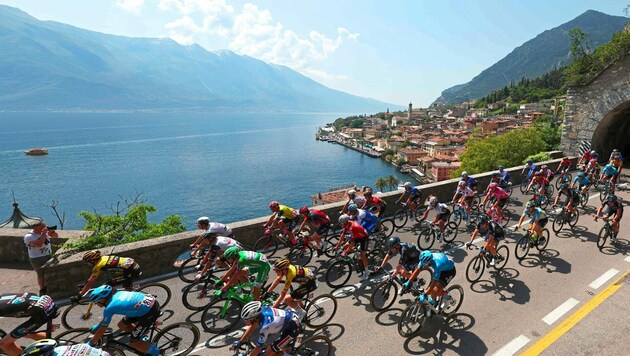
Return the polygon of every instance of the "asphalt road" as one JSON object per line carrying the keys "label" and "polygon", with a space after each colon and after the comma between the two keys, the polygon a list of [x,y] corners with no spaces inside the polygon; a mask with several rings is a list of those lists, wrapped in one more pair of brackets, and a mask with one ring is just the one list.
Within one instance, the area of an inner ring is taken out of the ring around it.
{"label": "asphalt road", "polygon": [[[566,228],[556,235],[552,232],[549,244],[544,252],[532,251],[521,263],[514,257],[514,245],[523,232],[510,232],[505,241],[510,250],[510,257],[504,269],[499,272],[486,270],[480,281],[471,285],[465,278],[466,267],[475,252],[466,250],[463,245],[471,236],[462,229],[453,244],[434,244],[433,249],[444,251],[456,262],[457,274],[451,284],[461,284],[465,292],[463,304],[457,313],[447,319],[436,315],[426,323],[418,336],[408,339],[400,337],[396,327],[402,311],[411,300],[409,294],[399,299],[389,310],[379,313],[373,311],[369,304],[371,292],[382,276],[376,276],[361,284],[354,274],[347,287],[333,291],[325,285],[324,274],[329,263],[326,257],[314,258],[309,265],[318,269],[319,287],[316,293],[333,293],[337,296],[339,304],[336,316],[328,327],[307,333],[324,333],[333,340],[336,355],[401,355],[405,354],[476,355],[510,355],[525,351],[580,309],[592,302],[594,297],[630,268],[630,232],[628,219],[624,217],[618,245],[614,246],[608,244],[601,250],[596,247],[597,234],[603,225],[602,221],[594,222],[592,216],[599,206],[598,196],[593,192],[586,209],[580,209],[581,216],[575,229]],[[557,336],[543,353],[547,355],[594,354],[627,355],[630,344],[626,331],[629,312],[627,304],[630,288],[624,286],[564,333]],[[181,290],[186,286],[176,275],[162,280],[173,290],[173,298],[163,318],[165,324],[183,320],[199,322],[200,312],[193,313],[181,304]],[[205,333],[200,326],[202,340],[194,355],[232,355],[227,346],[239,336],[239,329],[226,336],[217,336]],[[508,208],[513,212],[510,226],[515,224],[522,210],[524,197],[517,190],[511,198],[518,200]],[[409,224],[395,233],[405,241],[415,242],[419,231]],[[630,201],[630,192],[624,187],[617,192],[625,205]],[[9,319],[1,319],[0,328],[9,329]],[[547,227],[551,232],[551,219]]]}

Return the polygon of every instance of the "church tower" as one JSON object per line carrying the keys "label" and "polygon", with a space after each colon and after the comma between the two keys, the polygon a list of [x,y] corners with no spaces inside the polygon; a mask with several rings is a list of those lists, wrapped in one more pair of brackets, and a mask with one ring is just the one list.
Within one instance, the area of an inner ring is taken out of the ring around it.
{"label": "church tower", "polygon": [[410,101],[408,109],[408,120],[411,121],[412,115],[412,104]]}

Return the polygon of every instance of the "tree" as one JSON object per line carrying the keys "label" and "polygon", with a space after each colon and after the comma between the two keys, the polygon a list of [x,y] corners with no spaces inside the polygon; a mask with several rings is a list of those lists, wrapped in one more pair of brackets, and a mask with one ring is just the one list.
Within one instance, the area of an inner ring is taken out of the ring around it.
{"label": "tree", "polygon": [[388,185],[387,177],[379,177],[375,182],[375,186],[379,191],[383,192],[384,190]]}
{"label": "tree", "polygon": [[398,186],[399,180],[396,176],[392,175],[390,175],[386,178],[387,180],[387,185],[389,186],[390,190],[390,191],[395,189]]}

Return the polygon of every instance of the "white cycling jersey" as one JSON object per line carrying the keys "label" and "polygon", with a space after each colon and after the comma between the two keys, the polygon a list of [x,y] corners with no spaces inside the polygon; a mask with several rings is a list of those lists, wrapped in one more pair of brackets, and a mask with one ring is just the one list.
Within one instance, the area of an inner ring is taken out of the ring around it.
{"label": "white cycling jersey", "polygon": [[232,231],[230,227],[221,223],[211,222],[207,230],[209,232],[217,235],[218,236],[232,236]]}
{"label": "white cycling jersey", "polygon": [[458,187],[457,191],[455,192],[458,194],[463,195],[467,197],[473,197],[475,194],[473,190],[469,187],[468,186],[464,186],[464,188]]}
{"label": "white cycling jersey", "polygon": [[76,344],[71,346],[59,346],[54,349],[53,356],[110,356],[109,353],[96,348],[90,346],[86,344]]}
{"label": "white cycling jersey", "polygon": [[214,245],[218,247],[222,250],[224,251],[228,248],[233,246],[237,246],[242,247],[239,242],[231,238],[223,236],[217,236],[216,241]]}

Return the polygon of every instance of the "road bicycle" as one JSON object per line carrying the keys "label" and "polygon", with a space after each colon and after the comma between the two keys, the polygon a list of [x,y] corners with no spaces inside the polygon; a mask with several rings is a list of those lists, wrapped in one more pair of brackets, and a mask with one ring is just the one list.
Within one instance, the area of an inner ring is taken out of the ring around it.
{"label": "road bicycle", "polygon": [[337,298],[331,294],[324,294],[314,297],[314,292],[309,292],[301,302],[304,304],[304,308],[305,314],[302,321],[305,325],[315,329],[321,328],[329,323],[335,315],[338,307]]}
{"label": "road bicycle", "polygon": [[[370,304],[374,310],[380,312],[389,309],[397,299],[399,295],[399,289],[404,288],[403,285],[407,280],[399,275],[393,278],[388,274],[374,288],[370,297]],[[416,280],[416,287],[421,288],[427,285],[431,280],[431,275],[432,273],[430,269],[422,269]]]}
{"label": "road bicycle", "polygon": [[188,309],[194,311],[203,310],[214,297],[214,291],[217,289],[215,285],[216,282],[228,269],[221,268],[213,269],[211,267],[198,283],[191,283],[182,290],[182,297],[181,295],[182,304]]}
{"label": "road bicycle", "polygon": [[[322,334],[318,334],[304,339],[303,331],[303,327],[296,340],[296,347],[288,354],[298,356],[333,356],[333,346],[330,338]],[[245,356],[249,355],[255,347],[254,343],[248,342],[242,344],[233,354],[235,356]]]}
{"label": "road bicycle", "polygon": [[437,239],[439,241],[444,240],[444,242],[449,243],[455,240],[458,232],[458,228],[456,223],[451,221],[445,224],[444,232],[441,231],[438,225],[432,222],[428,222],[428,226],[421,231],[417,239],[417,246],[422,250],[427,250],[431,248]]}
{"label": "road bicycle", "polygon": [[[483,274],[484,270],[491,267],[491,263],[493,256],[491,253],[476,245],[471,245],[470,247],[481,251],[477,255],[470,260],[466,270],[466,277],[469,282],[473,283],[479,280]],[[503,269],[509,259],[509,250],[507,246],[498,242],[497,243],[495,262],[493,267],[496,271]]]}
{"label": "road bicycle", "polygon": [[407,204],[403,202],[398,202],[401,204],[402,208],[396,211],[393,216],[393,223],[395,228],[400,228],[405,226],[409,219],[415,219],[417,222],[423,214],[426,209],[426,207],[418,202],[416,208],[417,209],[413,210]]}
{"label": "road bicycle", "polygon": [[534,202],[535,207],[538,207],[544,210],[548,207],[551,197],[550,197],[546,195],[541,195],[537,192],[534,192],[533,197],[529,200],[533,202]]}
{"label": "road bicycle", "polygon": [[552,229],[556,234],[560,232],[565,224],[568,224],[572,229],[576,225],[579,218],[579,211],[575,208],[575,213],[571,213],[564,205],[561,212],[554,218],[552,225]]}
{"label": "road bicycle", "polygon": [[[194,283],[194,277],[197,273],[199,269],[199,265],[208,251],[208,249],[201,249],[197,255],[191,255],[186,259],[181,262],[178,267],[178,275],[181,280],[187,283]],[[207,262],[212,262],[211,260]]]}
{"label": "road bicycle", "polygon": [[605,202],[609,194],[612,194],[612,187],[610,181],[610,179],[607,179],[604,183],[600,191],[599,196],[600,202]]}
{"label": "road bicycle", "polygon": [[[602,218],[605,222],[604,226],[601,228],[599,234],[598,233],[597,246],[600,250],[601,249],[605,246],[606,242],[606,241],[610,236],[611,240],[611,243],[615,243],[617,242],[616,237],[616,235],[610,222],[608,218],[604,219]],[[596,220],[597,222],[597,217]]]}
{"label": "road bicycle", "polygon": [[528,255],[530,248],[534,247],[539,251],[544,251],[547,246],[549,242],[549,232],[546,228],[542,230],[542,236],[537,236],[536,234],[532,234],[528,228],[526,234],[519,239],[516,244],[515,249],[515,254],[516,258],[520,261],[524,259]]}
{"label": "road bicycle", "polygon": [[[491,220],[499,225],[504,228],[506,228],[510,220],[510,213],[507,209],[499,207],[493,209],[491,205],[485,212],[487,216],[489,216]],[[497,209],[502,209],[502,216],[499,215]]]}
{"label": "road bicycle", "polygon": [[[282,229],[276,227],[267,233],[266,233],[255,242],[253,251],[263,253],[269,258],[273,257],[277,251],[279,246],[290,247],[294,246],[288,234],[284,234]],[[311,233],[309,228],[305,226],[299,234],[297,234],[297,228],[293,229],[296,239],[303,238],[309,236]]]}
{"label": "road bicycle", "polygon": [[531,181],[531,176],[528,175],[524,177],[520,185],[519,184],[519,188],[522,194],[526,194],[527,192],[527,188],[529,185]]}
{"label": "road bicycle", "polygon": [[559,172],[559,174],[555,182],[555,187],[558,191],[559,190],[562,184],[570,184],[573,178],[570,172]]}
{"label": "road bicycle", "polygon": [[[458,285],[452,285],[446,289],[447,294],[444,300],[438,297],[434,305],[430,304],[427,297],[423,303],[417,300],[409,305],[403,312],[398,323],[398,331],[401,336],[408,338],[417,334],[421,329],[427,319],[431,318],[435,315],[450,316],[458,311],[462,304],[464,296],[464,291],[462,287]],[[412,295],[417,296],[424,293],[424,290],[412,289]]]}
{"label": "road bicycle", "polygon": [[[358,246],[357,246],[351,256],[339,256],[328,268],[325,276],[327,285],[332,288],[338,288],[345,285],[351,276],[354,269],[358,273],[364,273],[364,267],[360,257],[360,252],[356,250]],[[367,252],[368,268],[378,266],[380,266],[386,253],[382,250],[377,249]]]}
{"label": "road bicycle", "polygon": [[[459,203],[454,203],[453,205],[452,203],[453,209],[452,215],[451,213],[449,217],[449,222],[455,222],[458,228],[461,224],[462,220],[466,221],[469,219],[469,215],[465,206]],[[471,216],[472,214],[472,209],[471,211]]]}
{"label": "road bicycle", "polygon": [[[81,328],[90,327],[99,321],[101,313],[94,313],[95,304],[88,301],[83,297],[78,303],[74,303],[66,308],[62,314],[61,319],[61,324],[67,329]],[[159,303],[162,310],[170,301],[172,293],[170,289],[167,285],[160,283],[150,283],[140,287],[140,284],[134,284],[133,291],[140,292],[154,296]],[[125,277],[117,277],[105,283],[112,286],[122,283]],[[79,292],[84,287],[83,283],[78,286]]]}

